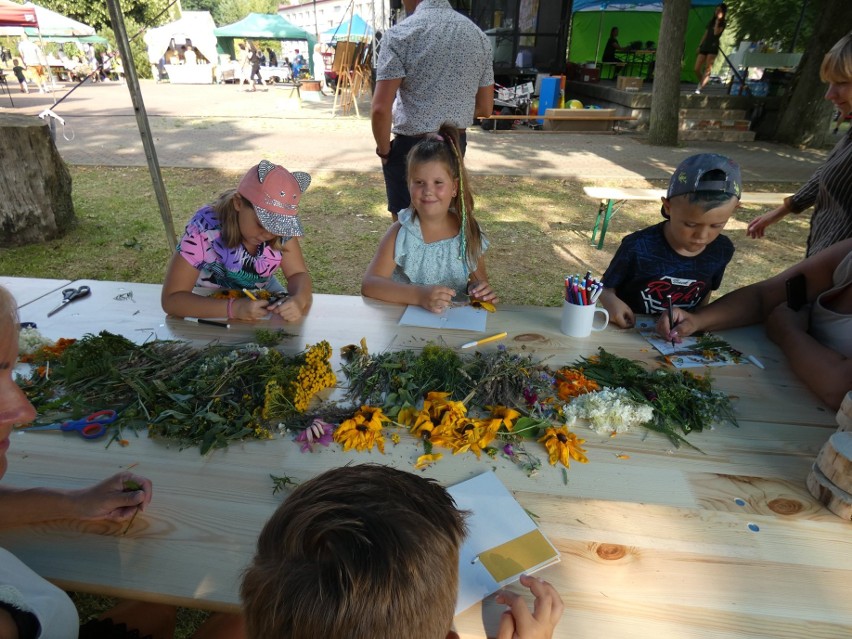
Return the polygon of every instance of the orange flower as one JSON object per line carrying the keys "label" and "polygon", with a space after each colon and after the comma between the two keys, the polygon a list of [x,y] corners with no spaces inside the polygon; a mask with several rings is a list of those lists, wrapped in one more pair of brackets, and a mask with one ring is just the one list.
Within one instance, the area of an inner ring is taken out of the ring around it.
{"label": "orange flower", "polygon": [[572,458],[582,463],[587,463],[588,460],[584,453],[586,452],[580,445],[586,441],[579,438],[573,433],[569,431],[564,425],[560,427],[550,427],[546,429],[545,433],[538,441],[543,442],[549,454],[549,461],[552,466],[560,462],[566,467],[570,467],[570,459]]}
{"label": "orange flower", "polygon": [[334,433],[333,440],[342,445],[345,452],[353,448],[359,452],[370,451],[375,445],[383,455],[384,453],[383,423],[390,421],[388,417],[384,415],[380,407],[362,406],[353,417],[341,423]]}
{"label": "orange flower", "polygon": [[556,372],[556,380],[555,385],[559,399],[565,401],[583,394],[599,390],[600,388],[597,382],[584,376],[582,369],[563,368]]}

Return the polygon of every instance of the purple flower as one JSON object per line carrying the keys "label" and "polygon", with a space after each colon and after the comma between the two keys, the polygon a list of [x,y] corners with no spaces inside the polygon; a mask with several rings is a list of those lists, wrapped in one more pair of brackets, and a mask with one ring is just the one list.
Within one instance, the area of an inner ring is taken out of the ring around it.
{"label": "purple flower", "polygon": [[503,453],[509,457],[513,457],[515,453],[513,446],[509,443],[508,443],[504,445],[503,449]]}
{"label": "purple flower", "polygon": [[319,444],[326,447],[331,443],[333,439],[332,435],[335,429],[334,425],[323,421],[317,417],[308,427],[298,433],[295,438],[296,441],[301,443],[300,452],[313,452],[313,444]]}

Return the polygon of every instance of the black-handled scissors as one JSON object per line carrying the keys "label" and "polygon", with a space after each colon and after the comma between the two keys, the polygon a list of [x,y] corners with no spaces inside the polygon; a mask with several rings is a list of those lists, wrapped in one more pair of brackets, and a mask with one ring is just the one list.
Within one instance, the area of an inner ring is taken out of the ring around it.
{"label": "black-handled scissors", "polygon": [[77,288],[67,288],[62,291],[63,299],[60,305],[48,313],[48,317],[49,317],[56,313],[73,301],[88,296],[91,292],[90,287],[86,286],[81,286]]}

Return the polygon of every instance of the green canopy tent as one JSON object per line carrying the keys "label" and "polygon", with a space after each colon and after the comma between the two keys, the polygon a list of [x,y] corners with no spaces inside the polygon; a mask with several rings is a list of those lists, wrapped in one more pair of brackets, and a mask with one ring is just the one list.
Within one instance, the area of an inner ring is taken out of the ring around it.
{"label": "green canopy tent", "polygon": [[[281,40],[297,40],[307,42],[307,50],[312,52],[317,37],[294,25],[278,14],[266,14],[252,13],[235,23],[216,28],[213,33],[218,38],[229,38],[229,53],[235,57],[233,38],[252,39]],[[307,54],[306,58],[310,64],[311,56]]]}
{"label": "green canopy tent", "polygon": [[[662,0],[574,0],[568,60],[580,64],[600,61],[612,27],[618,27],[620,46],[627,46],[639,40],[644,46],[646,42],[653,42],[655,46],[663,35],[659,33],[662,13]],[[689,14],[685,39],[686,43],[681,76],[682,81],[695,81],[694,68],[697,47],[712,16],[717,0],[691,0],[692,7]]]}

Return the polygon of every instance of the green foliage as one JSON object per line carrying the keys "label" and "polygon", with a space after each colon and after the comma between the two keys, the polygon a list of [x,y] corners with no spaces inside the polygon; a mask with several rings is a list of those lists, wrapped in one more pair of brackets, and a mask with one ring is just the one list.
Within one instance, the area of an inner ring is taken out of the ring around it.
{"label": "green foliage", "polygon": [[783,50],[787,51],[791,46],[803,5],[805,8],[799,35],[796,41],[796,51],[803,51],[813,31],[814,25],[821,12],[821,5],[825,2],[848,2],[848,0],[728,0],[729,14],[737,40],[779,42]]}
{"label": "green foliage", "polygon": [[272,14],[277,13],[279,3],[278,0],[220,0],[212,11],[214,22],[219,26],[230,24],[241,20],[251,13]]}

